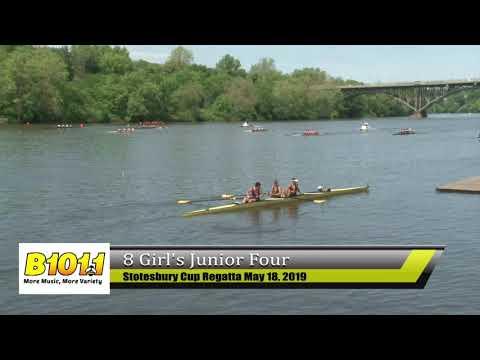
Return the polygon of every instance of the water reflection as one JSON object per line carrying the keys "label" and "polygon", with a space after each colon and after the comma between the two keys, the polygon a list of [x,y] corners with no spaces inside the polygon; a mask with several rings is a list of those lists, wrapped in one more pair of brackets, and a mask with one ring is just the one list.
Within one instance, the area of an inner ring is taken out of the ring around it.
{"label": "water reflection", "polygon": [[298,218],[298,213],[299,205],[294,205],[287,207],[286,210],[289,218],[297,220]]}
{"label": "water reflection", "polygon": [[286,219],[298,220],[299,214],[299,204],[293,204],[287,207],[277,207],[261,209],[254,209],[246,211],[246,215],[249,221],[249,225],[256,226],[262,225],[263,221],[267,215],[271,214],[272,224],[279,224]]}
{"label": "water reflection", "polygon": [[261,210],[254,210],[250,211],[247,211],[247,215],[249,220],[249,223],[253,226],[258,226],[262,224],[261,214]]}
{"label": "water reflection", "polygon": [[274,223],[278,223],[279,220],[281,215],[281,209],[277,208],[272,210],[272,222]]}

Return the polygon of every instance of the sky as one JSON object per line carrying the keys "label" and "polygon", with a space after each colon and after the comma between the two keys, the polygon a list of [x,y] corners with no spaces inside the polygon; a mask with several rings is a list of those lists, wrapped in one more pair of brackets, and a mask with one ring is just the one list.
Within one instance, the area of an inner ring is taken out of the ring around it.
{"label": "sky", "polygon": [[[243,67],[247,70],[260,59],[266,57],[273,58],[278,69],[284,72],[289,73],[296,69],[307,67],[319,68],[334,76],[368,83],[408,81],[451,80],[473,78],[480,78],[480,46],[432,45],[321,45],[302,46],[290,45],[275,46],[255,45],[181,45],[193,51],[195,63],[213,67],[223,55],[229,54],[240,60]],[[142,59],[153,62],[162,63],[167,59],[169,54],[177,45],[125,45],[133,59]]]}

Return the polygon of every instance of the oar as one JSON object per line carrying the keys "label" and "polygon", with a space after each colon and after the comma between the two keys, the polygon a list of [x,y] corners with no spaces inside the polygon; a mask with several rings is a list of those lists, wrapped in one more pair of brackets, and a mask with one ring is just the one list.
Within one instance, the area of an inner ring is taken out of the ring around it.
{"label": "oar", "polygon": [[[245,197],[245,194],[233,195],[235,194],[223,194],[219,197],[213,198],[209,198],[190,200],[177,200],[177,204],[181,205],[192,204],[190,203],[201,202],[217,201],[226,200],[234,200],[237,198],[241,197]],[[262,196],[264,195],[268,195],[268,192],[266,192],[261,194]]]}
{"label": "oar", "polygon": [[211,201],[230,200],[234,199],[237,197],[244,196],[243,194],[241,195],[227,194],[223,194],[219,197],[211,198],[198,199],[192,200],[185,199],[187,200],[177,200],[177,204],[183,205],[188,204],[190,204],[196,202],[206,202]]}

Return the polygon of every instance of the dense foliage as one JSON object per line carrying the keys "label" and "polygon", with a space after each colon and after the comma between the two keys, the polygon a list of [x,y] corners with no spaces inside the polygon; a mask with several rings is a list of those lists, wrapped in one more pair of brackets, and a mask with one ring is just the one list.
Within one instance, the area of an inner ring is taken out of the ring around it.
{"label": "dense foliage", "polygon": [[409,112],[393,100],[382,95],[368,96],[358,96],[352,99],[344,99],[340,91],[330,89],[336,85],[357,83],[332,77],[320,69],[304,68],[287,75],[277,70],[273,59],[263,59],[246,71],[238,59],[226,54],[213,68],[195,64],[192,52],[182,47],[175,48],[164,65],[142,61],[132,61],[127,50],[122,47],[79,45],[58,48],[5,45],[0,47],[0,118],[6,118],[11,122],[102,122],[151,120],[174,121],[232,121],[255,120],[305,120],[326,118],[405,115]]}
{"label": "dense foliage", "polygon": [[480,112],[480,90],[472,90],[458,93],[445,98],[439,102],[433,105],[429,110],[430,112],[445,113],[476,113]]}

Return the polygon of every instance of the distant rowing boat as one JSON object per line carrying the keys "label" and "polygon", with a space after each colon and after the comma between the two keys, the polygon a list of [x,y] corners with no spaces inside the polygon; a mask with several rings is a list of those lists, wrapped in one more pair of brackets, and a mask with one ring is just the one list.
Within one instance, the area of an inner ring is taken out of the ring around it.
{"label": "distant rowing boat", "polygon": [[321,134],[318,131],[311,129],[307,130],[306,129],[303,133],[303,136],[318,136]]}
{"label": "distant rowing boat", "polygon": [[393,134],[394,135],[409,135],[417,133],[411,128],[407,128],[409,129],[402,129],[398,132]]}
{"label": "distant rowing boat", "polygon": [[167,127],[165,123],[160,121],[149,121],[145,122],[140,122],[138,126],[137,126],[134,128],[138,130],[141,129],[158,129],[165,128]]}
{"label": "distant rowing boat", "polygon": [[116,130],[110,131],[109,132],[109,133],[114,134],[130,134],[134,132],[135,130],[135,128],[129,127],[127,128],[120,128]]}
{"label": "distant rowing boat", "polygon": [[369,188],[368,186],[361,186],[363,187],[340,188],[327,191],[305,193],[291,198],[267,198],[263,200],[251,203],[234,203],[221,206],[212,207],[189,212],[182,215],[185,217],[190,217],[202,215],[215,214],[238,211],[256,208],[262,208],[274,206],[283,206],[302,201],[310,201],[342,195],[358,193],[363,192],[367,192]]}
{"label": "distant rowing boat", "polygon": [[259,132],[264,132],[268,130],[266,128],[258,127],[254,127],[254,128],[247,130],[244,131],[247,132],[252,132],[250,133]]}

